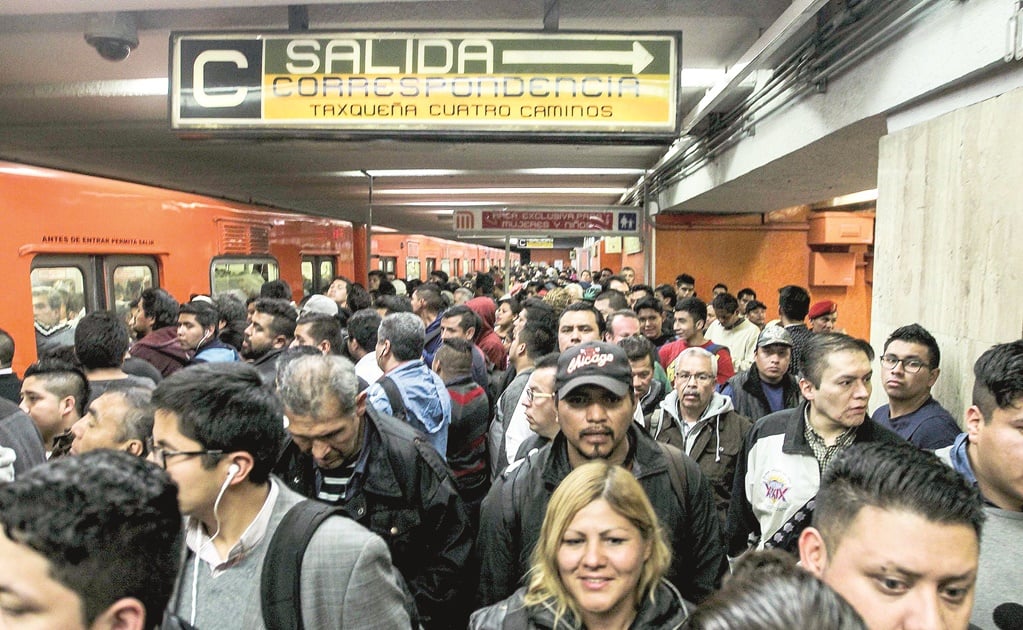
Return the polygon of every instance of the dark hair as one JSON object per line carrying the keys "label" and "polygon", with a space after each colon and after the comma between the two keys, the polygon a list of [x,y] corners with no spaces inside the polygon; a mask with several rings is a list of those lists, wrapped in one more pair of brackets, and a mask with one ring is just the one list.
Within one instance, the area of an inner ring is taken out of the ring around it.
{"label": "dark hair", "polygon": [[145,606],[145,629],[152,629],[157,625],[171,595],[179,565],[181,521],[176,487],[166,472],[143,459],[122,452],[99,450],[75,457],[61,458],[28,471],[13,482],[0,486],[0,519],[6,535],[14,544],[22,545],[45,557],[52,577],[81,597],[84,626],[90,626],[100,614],[121,598],[135,597]]}
{"label": "dark hair", "polygon": [[633,310],[638,314],[640,310],[654,310],[659,314],[663,314],[663,302],[655,296],[649,296],[640,300],[633,306]]}
{"label": "dark hair", "polygon": [[780,311],[787,319],[795,321],[801,321],[806,318],[809,311],[810,303],[810,296],[806,289],[795,285],[788,285],[779,289],[779,307]]}
{"label": "dark hair", "polygon": [[255,312],[272,316],[269,330],[272,337],[283,336],[289,339],[293,338],[298,314],[296,310],[289,302],[282,299],[260,298],[255,301]]}
{"label": "dark hair", "polygon": [[738,310],[738,301],[736,297],[729,293],[725,292],[714,296],[711,303],[714,309],[716,315],[722,315],[726,313],[735,314]]}
{"label": "dark hair", "polygon": [[482,295],[489,296],[493,294],[495,282],[493,276],[488,273],[477,273],[474,283],[474,288]]}
{"label": "dark hair", "polygon": [[1012,406],[1023,394],[1023,339],[994,346],[983,353],[974,364],[975,382],[972,395],[972,403],[979,408],[985,419],[989,423],[995,408],[1006,408]]}
{"label": "dark hair", "polygon": [[380,282],[376,291],[378,296],[395,296],[397,293],[396,288],[390,280],[383,278]]}
{"label": "dark hair", "polygon": [[342,332],[340,323],[336,317],[322,313],[313,313],[304,314],[296,321],[296,330],[298,325],[309,325],[309,334],[317,344],[326,341],[330,344],[331,352],[335,354],[340,354],[344,351],[342,347]]}
{"label": "dark hair", "polygon": [[842,352],[862,352],[867,356],[868,360],[873,361],[875,354],[868,342],[842,333],[813,334],[808,340],[803,350],[801,377],[809,381],[816,388],[820,387],[823,374],[829,363],[831,354]]}
{"label": "dark hair", "polygon": [[654,288],[655,295],[660,296],[662,299],[667,298],[668,302],[667,303],[668,308],[673,309],[677,301],[677,292],[670,284],[661,284]]}
{"label": "dark hair", "polygon": [[739,290],[737,294],[737,299],[741,299],[746,296],[748,296],[753,299],[756,299],[757,296],[755,291],[752,288],[746,287]]}
{"label": "dark hair", "polygon": [[929,367],[933,369],[938,367],[940,363],[940,350],[935,339],[928,331],[918,324],[914,323],[906,326],[901,327],[892,332],[883,345],[885,353],[892,341],[902,341],[908,343],[916,343],[927,347],[929,356]]}
{"label": "dark hair", "polygon": [[434,313],[439,313],[445,308],[445,302],[441,293],[441,289],[436,284],[426,283],[418,286],[413,292],[419,299],[423,300],[428,311]]}
{"label": "dark hair", "polygon": [[532,320],[528,320],[519,333],[516,341],[525,345],[526,355],[529,359],[534,361],[542,356],[555,351],[557,347],[557,337],[554,330],[545,325],[541,322],[535,322]]}
{"label": "dark hair", "polygon": [[614,289],[606,289],[600,293],[594,298],[594,302],[607,299],[611,310],[617,310],[631,308],[626,297],[622,292]]}
{"label": "dark hair", "polygon": [[179,320],[181,314],[186,314],[193,315],[200,326],[205,329],[211,327],[215,330],[220,320],[220,314],[214,306],[201,301],[192,301],[181,305],[179,309]]}
{"label": "dark hair", "polygon": [[154,413],[152,403],[152,388],[130,384],[127,380],[113,382],[100,396],[115,395],[121,397],[126,407],[124,417],[118,429],[115,439],[120,441],[137,440],[142,444],[142,457],[147,454],[146,446],[147,441],[152,435],[154,420]]}
{"label": "dark hair", "polygon": [[620,282],[628,286],[629,284],[623,275],[616,274],[609,277],[604,284],[604,286],[609,286],[612,281]]}
{"label": "dark hair", "polygon": [[650,297],[654,296],[654,289],[650,285],[644,284],[639,284],[635,285],[631,285],[629,293],[631,294],[640,291],[646,293],[646,297]]}
{"label": "dark hair", "polygon": [[379,277],[381,281],[386,280],[386,273],[381,270],[370,270],[367,274],[367,278]]}
{"label": "dark hair", "polygon": [[15,352],[15,343],[13,337],[3,329],[0,329],[0,366],[11,366]]}
{"label": "dark hair", "polygon": [[159,288],[150,288],[142,291],[138,301],[146,316],[154,319],[153,328],[155,330],[170,326],[176,326],[179,307],[178,301],[166,291]]}
{"label": "dark hair", "polygon": [[766,305],[762,302],[754,299],[747,303],[745,313],[743,314],[749,314],[751,311],[759,309],[766,309]]}
{"label": "dark hair", "polygon": [[365,287],[359,283],[353,281],[348,288],[348,296],[347,303],[349,308],[354,312],[367,308],[372,307],[372,297]]}
{"label": "dark hair", "polygon": [[539,357],[535,362],[534,369],[557,368],[560,353],[556,352],[550,352]]}
{"label": "dark hair", "polygon": [[835,630],[866,630],[866,626],[858,613],[836,592],[807,571],[797,567],[793,556],[777,550],[767,550],[747,553],[737,562],[734,572],[723,588],[704,601],[696,611],[688,617],[683,627],[690,630],[784,630],[813,627]]}
{"label": "dark hair", "polygon": [[724,289],[724,290],[727,294],[728,290],[728,286],[726,284],[722,283],[717,283],[712,287],[712,291],[715,291],[720,288],[720,289]]}
{"label": "dark hair", "polygon": [[655,366],[657,362],[654,345],[645,337],[641,335],[622,338],[617,344],[624,350],[629,361],[638,361],[648,357],[651,362],[651,367]]}
{"label": "dark hair", "polygon": [[42,380],[47,391],[60,399],[70,396],[75,399],[75,409],[79,416],[85,415],[90,395],[90,389],[88,381],[82,370],[71,363],[56,359],[43,359],[29,366],[26,370],[23,378],[36,377]]}
{"label": "dark hair", "polygon": [[387,314],[396,313],[412,313],[412,306],[408,297],[404,296],[399,296],[392,294],[385,294],[381,293],[376,296],[373,307],[376,309],[384,309]]}
{"label": "dark hair", "polygon": [[676,276],[675,281],[675,285],[684,284],[695,285],[695,278],[688,274],[684,273]]}
{"label": "dark hair", "polygon": [[841,452],[824,472],[812,519],[813,526],[819,530],[831,554],[835,553],[845,532],[863,507],[870,506],[884,510],[906,511],[920,516],[933,523],[967,525],[975,531],[979,542],[984,516],[983,505],[979,492],[961,475],[930,452],[922,450],[907,442],[897,443],[872,442],[854,444]]}
{"label": "dark hair", "polygon": [[458,325],[464,334],[471,328],[476,331],[480,330],[481,323],[478,315],[470,308],[464,304],[454,306],[450,308],[442,314],[442,319],[458,318]]}
{"label": "dark hair", "polygon": [[684,299],[677,303],[674,312],[687,312],[693,318],[694,322],[698,321],[702,321],[706,322],[707,318],[707,306],[701,299],[693,296]]}
{"label": "dark hair", "polygon": [[81,318],[74,331],[75,353],[79,361],[85,369],[119,368],[122,364],[129,345],[129,334],[126,322],[113,311],[94,311]]}
{"label": "dark hair", "polygon": [[562,312],[557,324],[560,326],[560,321],[568,312],[589,312],[594,315],[600,336],[603,337],[605,330],[605,323],[604,318],[600,311],[596,309],[594,305],[585,301],[579,301],[568,305]]}
{"label": "dark hair", "polygon": [[348,328],[349,338],[354,340],[360,348],[368,352],[372,352],[377,343],[377,332],[382,318],[374,309],[365,309],[356,312],[348,319]]}
{"label": "dark hair", "polygon": [[423,352],[425,341],[425,326],[419,317],[411,313],[392,313],[383,318],[378,329],[378,341],[389,341],[392,355],[399,361],[412,361],[420,358]]}
{"label": "dark hair", "polygon": [[430,274],[431,278],[433,276],[440,278],[441,282],[440,284],[447,284],[449,280],[449,276],[447,272],[439,269],[434,269]]}
{"label": "dark hair", "polygon": [[459,338],[451,338],[444,340],[435,355],[435,359],[443,368],[447,375],[456,377],[467,376],[471,373],[473,343],[467,339]]}
{"label": "dark hair", "polygon": [[558,318],[551,306],[539,298],[529,298],[522,302],[522,306],[520,313],[525,310],[527,323],[534,323],[545,327],[552,335],[556,336],[558,324]]}
{"label": "dark hair", "polygon": [[[204,449],[221,450],[225,453],[244,451],[250,453],[254,461],[249,478],[253,483],[260,484],[267,481],[284,438],[283,411],[275,395],[263,385],[259,372],[248,364],[236,362],[197,365],[178,371],[164,379],[153,392],[152,401],[154,409],[167,411],[176,415],[181,434],[200,443]],[[211,469],[220,458],[215,456],[203,456],[203,465]]]}
{"label": "dark hair", "polygon": [[293,298],[293,293],[289,284],[282,279],[279,279],[265,282],[261,285],[259,298],[279,299],[290,302]]}

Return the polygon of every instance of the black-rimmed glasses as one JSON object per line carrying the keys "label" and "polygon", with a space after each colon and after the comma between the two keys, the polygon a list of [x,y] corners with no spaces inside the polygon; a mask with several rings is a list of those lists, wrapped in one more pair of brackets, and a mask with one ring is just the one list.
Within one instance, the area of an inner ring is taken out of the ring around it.
{"label": "black-rimmed glasses", "polygon": [[184,456],[191,457],[203,455],[212,455],[219,456],[224,454],[224,451],[219,449],[191,451],[180,451],[170,450],[154,444],[152,437],[146,438],[146,447],[153,461],[163,469],[167,469],[167,457]]}
{"label": "black-rimmed glasses", "polygon": [[883,367],[888,370],[893,370],[901,362],[904,370],[908,373],[918,373],[923,367],[931,367],[919,359],[913,358],[902,359],[894,355],[887,354],[880,357],[880,362]]}

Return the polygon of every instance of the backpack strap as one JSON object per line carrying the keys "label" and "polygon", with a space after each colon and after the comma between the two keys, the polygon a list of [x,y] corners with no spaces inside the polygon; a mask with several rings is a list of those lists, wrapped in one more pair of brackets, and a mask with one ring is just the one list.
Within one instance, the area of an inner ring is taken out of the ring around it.
{"label": "backpack strap", "polygon": [[392,408],[391,415],[396,418],[403,420],[407,420],[407,413],[402,396],[395,383],[389,376],[383,376],[377,381],[383,388]]}
{"label": "backpack strap", "polygon": [[260,588],[262,614],[267,630],[303,630],[303,623],[301,613],[301,566],[307,546],[316,530],[325,519],[336,513],[344,514],[339,508],[307,498],[289,509],[272,536],[262,567]]}
{"label": "backpack strap", "polygon": [[682,508],[688,513],[688,481],[686,473],[681,451],[658,441],[658,445],[668,462],[669,472],[669,478],[672,488],[676,495]]}

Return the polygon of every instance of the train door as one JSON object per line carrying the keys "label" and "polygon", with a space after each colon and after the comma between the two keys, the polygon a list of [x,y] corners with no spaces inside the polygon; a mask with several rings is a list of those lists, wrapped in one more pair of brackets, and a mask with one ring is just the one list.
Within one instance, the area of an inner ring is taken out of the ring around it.
{"label": "train door", "polygon": [[253,256],[249,257],[239,256],[225,256],[214,258],[210,263],[210,285],[214,295],[230,290],[240,290],[249,298],[259,296],[261,286],[265,282],[279,279],[279,264],[275,258],[267,256]]}
{"label": "train door", "polygon": [[303,280],[303,294],[307,296],[326,292],[336,274],[336,265],[334,256],[318,255],[307,255],[302,257],[301,268],[301,273]]}
{"label": "train door", "polygon": [[421,279],[420,272],[421,274],[421,267],[420,260],[417,258],[410,257],[406,259],[405,279],[408,280],[417,279]]}
{"label": "train door", "polygon": [[426,260],[426,277],[429,278],[437,268],[437,259],[428,257]]}
{"label": "train door", "polygon": [[145,256],[97,255],[39,255],[32,261],[30,273],[34,324],[36,333],[37,354],[64,345],[73,345],[74,330],[78,320],[88,312],[105,309],[114,310],[128,322],[130,318],[130,306],[144,289],[159,286],[158,262],[154,257]]}
{"label": "train door", "polygon": [[396,273],[397,258],[393,257],[381,256],[379,260],[380,270],[388,274],[388,277]]}

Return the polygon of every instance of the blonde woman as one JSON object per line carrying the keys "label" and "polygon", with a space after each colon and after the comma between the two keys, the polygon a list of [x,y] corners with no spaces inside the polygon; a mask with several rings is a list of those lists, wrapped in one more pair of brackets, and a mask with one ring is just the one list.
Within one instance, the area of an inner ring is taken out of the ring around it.
{"label": "blonde woman", "polygon": [[627,470],[603,461],[594,461],[578,467],[565,478],[552,495],[533,556],[528,585],[503,601],[474,613],[470,622],[470,630],[621,630],[647,628],[669,630],[681,627],[688,614],[688,608],[678,591],[663,578],[669,566],[671,553],[666,544],[655,513],[641,486]]}

